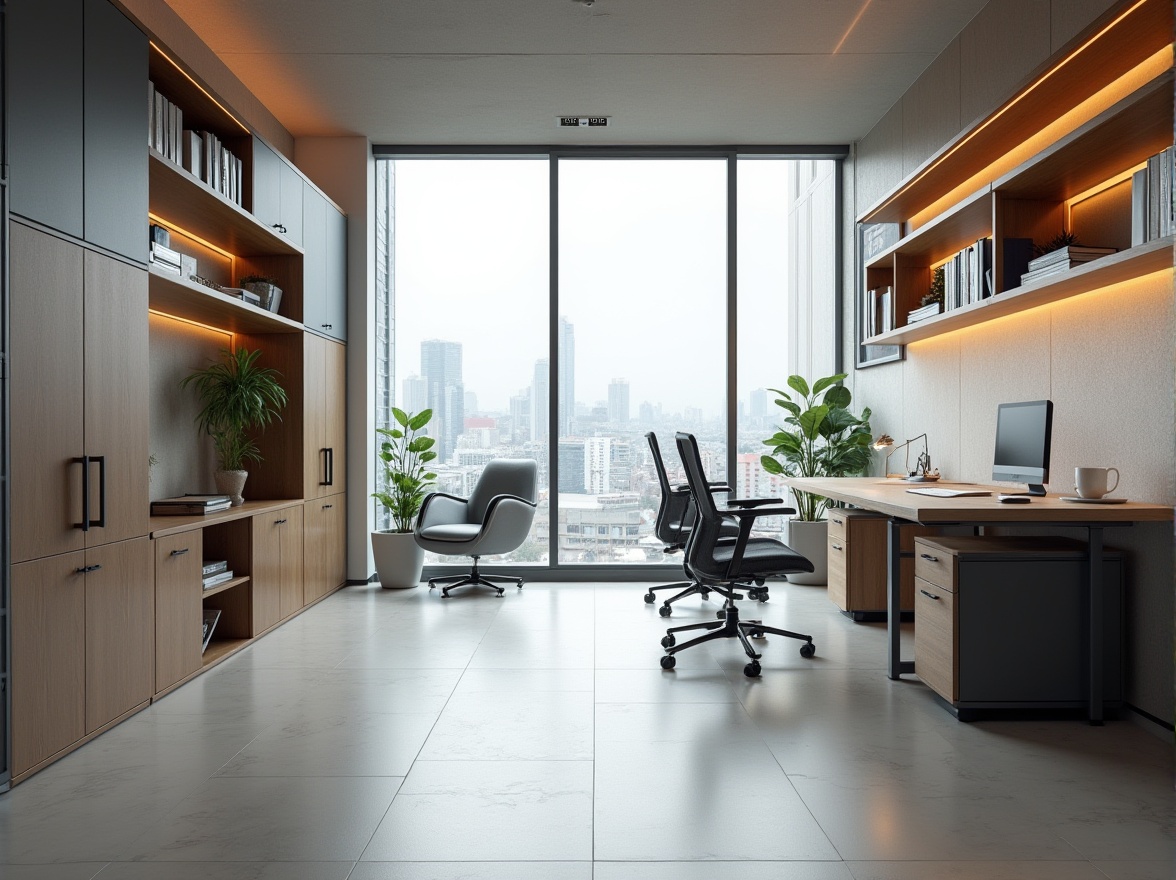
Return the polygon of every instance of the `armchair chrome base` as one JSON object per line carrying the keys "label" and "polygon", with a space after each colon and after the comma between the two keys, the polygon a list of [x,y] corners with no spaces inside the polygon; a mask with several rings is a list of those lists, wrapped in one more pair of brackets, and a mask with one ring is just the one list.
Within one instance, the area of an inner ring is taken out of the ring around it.
{"label": "armchair chrome base", "polygon": [[723,586],[704,585],[697,581],[683,581],[654,587],[650,587],[644,596],[644,601],[648,604],[653,604],[656,600],[655,591],[673,589],[681,590],[664,601],[658,610],[661,617],[669,617],[672,613],[672,603],[691,595],[700,594],[704,600],[709,598],[710,591],[716,592],[727,599],[741,600],[743,596]]}
{"label": "armchair chrome base", "polygon": [[467,586],[484,586],[496,591],[498,598],[504,594],[504,588],[497,586],[496,582],[513,583],[521,590],[525,580],[520,577],[489,575],[482,574],[478,568],[478,557],[473,557],[473,566],[471,572],[467,574],[435,577],[428,580],[430,590],[435,589],[438,584],[449,584],[443,587],[441,594],[442,598],[449,598],[449,592],[457,588]]}
{"label": "armchair chrome base", "polygon": [[[761,620],[740,621],[738,609],[733,600],[728,599],[724,606],[723,620],[693,624],[669,628],[661,643],[667,652],[661,659],[662,669],[670,670],[676,666],[675,654],[690,647],[720,638],[738,638],[751,661],[744,667],[744,674],[749,677],[759,677],[761,670],[759,660],[762,655],[755,651],[749,638],[762,638],[768,633],[801,640],[805,643],[800,648],[800,655],[807,659],[815,656],[815,647],[810,635],[801,634],[764,625]],[[676,644],[675,633],[702,629],[708,631],[680,645]]]}

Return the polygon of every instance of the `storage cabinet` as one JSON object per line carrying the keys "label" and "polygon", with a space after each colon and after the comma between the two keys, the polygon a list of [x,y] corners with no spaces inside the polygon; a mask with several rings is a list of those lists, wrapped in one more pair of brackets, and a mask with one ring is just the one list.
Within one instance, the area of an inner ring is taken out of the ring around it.
{"label": "storage cabinet", "polygon": [[201,665],[201,644],[199,624],[201,617],[203,542],[201,530],[191,530],[175,535],[161,537],[153,541],[155,552],[155,693],[161,692],[200,669]]}
{"label": "storage cabinet", "polygon": [[303,507],[299,504],[256,516],[252,520],[253,559],[252,588],[252,635],[256,636],[275,625],[282,619],[303,607]]}
{"label": "storage cabinet", "polygon": [[11,210],[15,213],[144,263],[147,259],[147,162],[142,148],[147,119],[145,97],[148,41],[146,36],[107,0],[41,0],[13,4],[7,14],[9,27]]}
{"label": "storage cabinet", "polygon": [[273,229],[297,246],[302,246],[304,241],[303,200],[303,182],[300,174],[264,142],[254,136],[253,143],[253,199],[252,212],[259,222]]}
{"label": "storage cabinet", "polygon": [[13,776],[17,776],[151,699],[154,643],[154,602],[150,544],[145,537],[12,566],[13,651]]}
{"label": "storage cabinet", "polygon": [[344,345],[308,333],[304,340],[304,419],[303,423],[304,466],[303,497],[308,499],[324,497],[344,492],[346,484],[346,350]]}
{"label": "storage cabinet", "polygon": [[[835,605],[855,620],[885,620],[887,615],[887,589],[889,566],[887,558],[887,535],[890,521],[885,517],[869,511],[842,508],[828,510],[828,596]],[[935,529],[915,524],[901,525],[901,607],[904,612],[914,609],[914,540],[917,536],[935,534]]]}
{"label": "storage cabinet", "polygon": [[[1086,548],[1079,542],[1062,538],[964,536],[916,539],[915,672],[963,718],[973,710],[1000,708],[1080,708],[1086,706],[1089,656]],[[1103,675],[1105,699],[1113,706],[1123,698],[1122,624],[1122,553],[1106,549],[1104,563]]]}
{"label": "storage cabinet", "polygon": [[22,561],[147,534],[148,420],[146,409],[148,372],[146,272],[63,241],[15,222],[10,228],[10,299],[13,325],[22,329],[12,334],[11,412],[14,424],[39,426],[37,431],[14,431],[11,443],[13,508],[22,512],[12,523],[12,559]]}
{"label": "storage cabinet", "polygon": [[307,328],[342,341],[346,341],[346,217],[316,190],[307,183],[304,192],[305,289],[304,294],[304,323]]}
{"label": "storage cabinet", "polygon": [[305,600],[308,604],[328,594],[343,584],[346,578],[346,496],[341,494],[306,502],[305,507]]}

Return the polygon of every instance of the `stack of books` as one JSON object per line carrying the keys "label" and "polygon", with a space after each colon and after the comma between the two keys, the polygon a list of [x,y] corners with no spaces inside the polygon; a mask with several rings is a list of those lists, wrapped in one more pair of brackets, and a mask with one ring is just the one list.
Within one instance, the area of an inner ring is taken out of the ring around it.
{"label": "stack of books", "polygon": [[944,312],[961,307],[989,298],[993,293],[991,268],[992,264],[992,239],[985,237],[958,252],[944,264]]}
{"label": "stack of books", "polygon": [[211,639],[213,632],[221,614],[220,609],[212,609],[204,608],[202,615],[202,652],[206,650]]}
{"label": "stack of books", "polygon": [[182,110],[157,91],[153,82],[148,82],[148,113],[149,125],[148,140],[149,146],[164,157],[178,165],[181,163],[182,149],[183,115]]}
{"label": "stack of books", "polygon": [[169,274],[173,274],[178,277],[183,275],[183,257],[179,252],[157,241],[152,241],[150,249],[150,259],[153,266]]}
{"label": "stack of books", "polygon": [[1146,167],[1134,173],[1132,179],[1132,211],[1131,244],[1135,246],[1176,232],[1176,188],[1172,185],[1176,177],[1176,148],[1169,147],[1161,152],[1148,158]]}
{"label": "stack of books", "polygon": [[940,314],[941,308],[941,303],[937,302],[933,302],[913,310],[908,313],[907,324],[911,324]]}
{"label": "stack of books", "polygon": [[240,299],[244,302],[261,308],[261,297],[252,291],[241,288],[221,288],[220,292],[233,297]]}
{"label": "stack of books", "polygon": [[202,589],[207,590],[232,579],[235,573],[228,568],[228,563],[224,560],[217,561],[204,561],[202,572]]}
{"label": "stack of books", "polygon": [[872,289],[865,291],[863,306],[863,335],[867,338],[895,329],[894,320],[894,299],[891,287]]}
{"label": "stack of books", "polygon": [[1105,247],[1067,246],[1051,252],[1032,260],[1028,264],[1028,271],[1020,277],[1022,285],[1047,277],[1064,272],[1106,255],[1116,252],[1117,248]]}
{"label": "stack of books", "polygon": [[202,515],[228,509],[231,505],[231,498],[227,495],[185,495],[151,502],[151,515]]}
{"label": "stack of books", "polygon": [[213,133],[184,129],[182,110],[157,91],[153,82],[148,83],[149,128],[148,141],[151,148],[167,159],[186,170],[234,203],[241,205],[243,194],[243,162],[226,148]]}

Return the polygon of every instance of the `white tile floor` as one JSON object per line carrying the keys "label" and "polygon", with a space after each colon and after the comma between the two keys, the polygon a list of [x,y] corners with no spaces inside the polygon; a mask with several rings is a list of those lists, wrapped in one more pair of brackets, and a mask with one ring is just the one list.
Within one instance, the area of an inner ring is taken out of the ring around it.
{"label": "white tile floor", "polygon": [[[772,638],[764,646],[763,678],[746,680],[738,643],[726,639],[682,653],[675,672],[661,671],[659,639],[668,623],[641,601],[642,585],[534,584],[500,599],[478,592],[443,600],[427,591],[350,587],[0,798],[0,875],[6,880],[279,880],[724,880],[967,880],[1172,880],[1176,863],[1172,746],[1125,720],[1094,729],[1079,721],[955,722],[917,681],[889,682],[883,672],[884,626],[854,624],[835,612],[821,588],[776,584],[760,615],[769,623],[814,634],[818,657],[804,661],[794,641]],[[710,618],[714,605],[692,597],[676,605],[675,624]]]}

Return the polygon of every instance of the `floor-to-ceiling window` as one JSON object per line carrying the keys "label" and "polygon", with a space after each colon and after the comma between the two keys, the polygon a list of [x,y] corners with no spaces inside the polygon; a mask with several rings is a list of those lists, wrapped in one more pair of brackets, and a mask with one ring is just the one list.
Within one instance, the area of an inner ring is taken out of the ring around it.
{"label": "floor-to-ceiling window", "polygon": [[[496,457],[529,456],[540,462],[541,500],[531,537],[515,554],[484,562],[533,563],[555,567],[669,564],[652,532],[659,493],[645,434],[655,430],[673,482],[683,481],[673,433],[684,429],[698,436],[709,478],[730,480],[740,495],[783,495],[782,486],[762,472],[757,460],[778,419],[768,387],[785,387],[789,373],[832,372],[837,360],[836,200],[837,160],[700,151],[614,154],[565,151],[499,158],[454,154],[436,158],[394,158],[391,148],[378,148],[380,198],[377,286],[383,291],[377,357],[377,406],[435,410],[431,433],[438,441],[440,490],[466,495],[486,461]],[[781,523],[763,522],[761,532],[776,533]]]}

